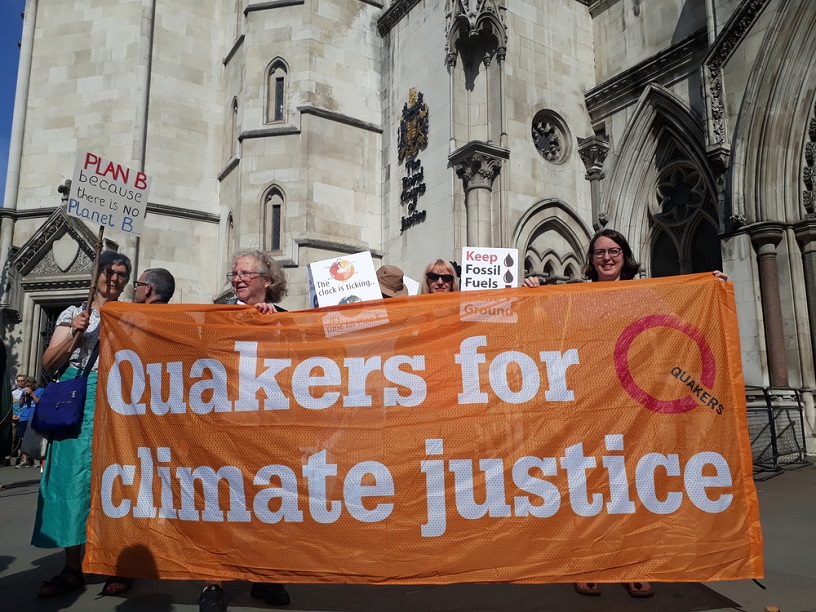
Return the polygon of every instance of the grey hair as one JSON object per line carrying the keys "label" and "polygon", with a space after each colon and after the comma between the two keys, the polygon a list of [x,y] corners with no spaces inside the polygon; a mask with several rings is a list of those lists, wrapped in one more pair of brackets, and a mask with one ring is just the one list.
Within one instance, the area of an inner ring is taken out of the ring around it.
{"label": "grey hair", "polygon": [[233,268],[240,257],[251,257],[257,260],[261,268],[258,271],[262,273],[271,283],[266,292],[266,301],[272,303],[277,303],[287,294],[288,286],[286,277],[280,266],[268,255],[262,251],[258,250],[241,250],[233,254],[231,266]]}

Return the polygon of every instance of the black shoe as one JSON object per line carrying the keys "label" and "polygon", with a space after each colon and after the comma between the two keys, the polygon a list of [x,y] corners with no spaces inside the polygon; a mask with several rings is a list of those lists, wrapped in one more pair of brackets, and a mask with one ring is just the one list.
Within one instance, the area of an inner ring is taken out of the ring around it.
{"label": "black shoe", "polygon": [[283,606],[290,604],[290,596],[282,584],[276,583],[252,583],[250,594],[253,598],[259,599],[272,606]]}
{"label": "black shoe", "polygon": [[199,612],[224,612],[227,608],[224,602],[224,597],[223,590],[220,586],[214,585],[210,585],[202,592],[198,600],[199,608]]}

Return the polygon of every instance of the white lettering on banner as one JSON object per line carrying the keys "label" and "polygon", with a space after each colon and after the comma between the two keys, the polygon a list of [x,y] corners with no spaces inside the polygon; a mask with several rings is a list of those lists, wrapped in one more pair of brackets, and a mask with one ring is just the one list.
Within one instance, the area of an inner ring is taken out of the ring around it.
{"label": "white lettering on banner", "polygon": [[[223,466],[216,471],[208,466],[176,468],[181,508],[174,508],[174,495],[168,467],[157,467],[161,484],[160,499],[162,507],[156,508],[153,491],[154,459],[150,448],[140,446],[137,450],[139,483],[135,482],[137,465],[109,465],[103,472],[101,490],[103,511],[109,518],[122,518],[131,513],[136,518],[154,518],[158,512],[160,518],[187,521],[222,522],[250,522],[252,514],[247,510],[244,477],[240,469],[234,466]],[[327,479],[337,477],[337,464],[326,463],[326,450],[310,456],[302,469],[308,495],[310,516],[317,523],[333,523],[340,518],[344,505],[349,514],[358,521],[370,523],[383,521],[389,517],[395,505],[391,503],[379,503],[370,508],[364,504],[364,499],[393,497],[395,490],[393,478],[387,466],[375,461],[364,461],[356,464],[346,474],[343,484],[343,500],[328,500]],[[266,465],[258,471],[252,481],[252,486],[267,486],[276,477],[282,486],[262,488],[254,497],[253,512],[264,523],[291,522],[304,522],[303,512],[298,508],[298,488],[296,474],[290,467],[282,465]],[[228,483],[229,508],[225,515],[220,504],[219,483],[222,479]],[[204,507],[201,512],[195,504],[195,480],[200,481],[203,493]],[[159,447],[156,451],[157,462],[170,463],[170,448]],[[133,506],[132,499],[123,495],[136,484],[137,505]],[[113,489],[124,493],[118,504],[114,502]],[[279,511],[270,511],[270,505],[274,500],[280,505]],[[375,484],[362,484],[373,479]]]}
{"label": "white lettering on banner", "polygon": [[[319,391],[326,386],[338,386],[342,383],[340,366],[330,358],[318,356],[307,358],[293,368],[292,359],[258,359],[258,342],[237,342],[233,345],[238,357],[238,396],[234,401],[229,397],[226,365],[214,358],[197,359],[190,368],[189,379],[202,379],[191,384],[185,398],[185,383],[181,362],[144,364],[136,351],[120,350],[115,353],[113,366],[109,372],[106,390],[108,403],[113,411],[124,416],[145,415],[148,404],[143,397],[149,386],[149,409],[155,415],[186,413],[187,407],[194,413],[203,415],[212,412],[285,410],[290,408],[290,399],[303,408],[314,410],[324,410],[337,404],[341,397],[340,391]],[[378,405],[411,407],[420,405],[427,397],[427,382],[413,371],[425,371],[425,356],[393,355],[383,362],[381,357],[362,358],[345,358],[342,365],[347,370],[348,387],[341,403],[346,407],[373,406],[373,399],[367,391],[369,377],[378,371],[390,385],[377,385],[382,394]],[[278,381],[279,376],[290,377],[292,397],[286,396]],[[163,399],[161,392],[165,374],[170,378],[168,400]],[[263,391],[264,399],[258,400],[258,391]],[[259,375],[258,364],[264,368]],[[129,387],[129,398],[124,395]]]}
{"label": "white lettering on banner", "polygon": [[[427,522],[419,527],[423,537],[440,537],[447,531],[448,492],[454,491],[453,507],[460,517],[470,520],[497,520],[514,517],[550,518],[562,509],[561,491],[566,491],[571,511],[580,517],[596,517],[605,509],[609,515],[643,512],[661,515],[676,513],[685,498],[705,514],[723,513],[733,502],[731,470],[724,456],[712,451],[698,452],[683,462],[678,454],[648,453],[637,460],[633,484],[627,476],[623,454],[602,455],[600,468],[596,457],[585,455],[582,441],[567,447],[560,458],[525,456],[512,461],[509,482],[506,475],[508,462],[503,458],[444,459],[444,440],[430,439],[424,441],[427,459],[420,461],[420,471],[425,474]],[[388,520],[396,506],[388,500],[397,495],[394,480],[388,466],[376,461],[362,461],[352,466],[345,475],[338,473],[338,464],[328,462],[325,450],[310,455],[301,467],[302,484],[291,466],[275,464],[261,467],[248,484],[239,467],[176,466],[174,483],[170,473],[171,449],[162,446],[153,451],[147,447],[137,448],[139,465],[110,464],[103,472],[100,489],[103,513],[111,519],[159,517],[166,520],[249,523],[253,514],[264,523],[303,523],[306,517],[299,506],[301,485],[305,490],[309,518],[319,524],[335,523],[345,511],[358,522],[376,523]],[[605,470],[609,487],[597,492],[588,490],[588,473],[597,469]],[[607,452],[624,452],[623,434],[605,435]],[[229,501],[226,513],[223,508],[218,483],[226,481]],[[156,507],[153,483],[154,473],[160,476],[160,507]],[[342,499],[329,499],[329,491],[338,491],[336,479],[342,479]],[[204,504],[196,500],[195,481],[200,481]],[[515,489],[511,505],[507,500],[507,487],[511,482]],[[254,494],[251,513],[247,508],[247,488]],[[663,500],[657,497],[656,478],[661,478]],[[632,490],[643,505],[638,508],[629,496]],[[446,487],[446,471],[453,475],[453,487]],[[484,484],[477,503],[476,482],[483,480]],[[485,478],[475,478],[473,467],[477,465]]]}
{"label": "white lettering on banner", "polygon": [[[496,356],[489,364],[489,381],[491,389],[502,401],[512,404],[518,404],[530,401],[537,396],[541,382],[537,365],[531,357],[519,351],[505,351]],[[486,363],[486,356],[476,350],[487,345],[487,336],[474,336],[461,341],[459,352],[455,356],[455,362],[461,366],[462,392],[457,395],[459,405],[488,403],[488,394],[481,390],[481,378],[478,365]],[[544,364],[549,387],[545,392],[545,400],[550,401],[574,401],[574,392],[567,388],[566,371],[569,366],[579,364],[578,352],[575,348],[562,353],[555,351],[543,351],[538,355]],[[521,389],[516,391],[511,390],[508,379],[508,366],[512,363],[516,364],[521,371]]]}

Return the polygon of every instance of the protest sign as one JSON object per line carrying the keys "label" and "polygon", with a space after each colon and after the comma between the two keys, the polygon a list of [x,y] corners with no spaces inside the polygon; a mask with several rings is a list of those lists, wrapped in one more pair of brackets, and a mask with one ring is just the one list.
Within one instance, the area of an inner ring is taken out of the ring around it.
{"label": "protest sign", "polygon": [[462,291],[503,288],[512,288],[518,286],[518,250],[509,248],[463,247],[462,254],[460,287]]}
{"label": "protest sign", "polygon": [[[703,581],[762,577],[762,542],[752,466],[732,284],[701,274],[661,279],[429,295],[297,312],[261,314],[253,307],[219,305],[146,307],[113,302],[102,308],[100,365],[94,433],[92,499],[85,572],[190,579],[363,583]],[[343,325],[326,324],[335,313]]]}
{"label": "protest sign", "polygon": [[309,264],[308,268],[310,285],[310,293],[316,300],[317,305],[321,307],[379,299],[383,299],[372,258],[370,252],[362,252],[351,255],[346,255]]}
{"label": "protest sign", "polygon": [[67,206],[67,214],[104,227],[116,229],[125,233],[139,236],[143,229],[148,201],[151,179],[141,171],[131,169],[92,153],[87,152],[78,154]]}
{"label": "protest sign", "polygon": [[418,295],[420,290],[420,283],[417,281],[409,277],[404,275],[403,278],[403,282],[407,289],[409,295]]}

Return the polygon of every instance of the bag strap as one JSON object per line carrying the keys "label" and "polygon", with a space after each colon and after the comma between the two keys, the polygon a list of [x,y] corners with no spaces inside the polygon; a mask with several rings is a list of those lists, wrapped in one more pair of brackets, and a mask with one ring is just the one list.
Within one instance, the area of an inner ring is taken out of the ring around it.
{"label": "bag strap", "polygon": [[79,374],[77,374],[77,378],[82,376],[87,378],[91,371],[98,357],[99,351],[99,341],[97,341],[83,371]]}

